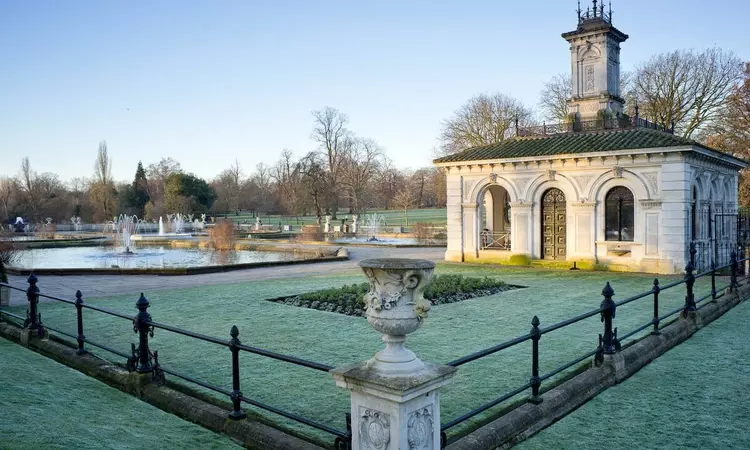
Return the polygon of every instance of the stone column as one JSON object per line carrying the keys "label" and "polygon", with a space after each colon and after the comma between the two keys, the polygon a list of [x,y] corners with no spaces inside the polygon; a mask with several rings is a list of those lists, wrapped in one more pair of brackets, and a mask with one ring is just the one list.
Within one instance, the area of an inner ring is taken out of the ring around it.
{"label": "stone column", "polygon": [[366,313],[369,323],[382,334],[386,347],[369,360],[330,371],[338,386],[351,390],[352,448],[356,450],[376,449],[383,450],[436,450],[440,448],[440,414],[439,389],[451,382],[456,368],[422,361],[403,345],[407,335],[420,327],[431,306],[423,297],[423,290],[433,275],[434,263],[423,260],[393,259],[373,259],[362,261],[360,265],[370,281],[370,291],[365,295]]}

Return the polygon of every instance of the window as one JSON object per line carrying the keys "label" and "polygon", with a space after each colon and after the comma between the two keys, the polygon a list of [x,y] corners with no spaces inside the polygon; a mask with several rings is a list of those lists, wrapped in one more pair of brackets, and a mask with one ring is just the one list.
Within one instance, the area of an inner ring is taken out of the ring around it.
{"label": "window", "polygon": [[634,196],[630,190],[621,186],[613,187],[606,195],[605,200],[605,214],[606,240],[611,241],[634,241]]}

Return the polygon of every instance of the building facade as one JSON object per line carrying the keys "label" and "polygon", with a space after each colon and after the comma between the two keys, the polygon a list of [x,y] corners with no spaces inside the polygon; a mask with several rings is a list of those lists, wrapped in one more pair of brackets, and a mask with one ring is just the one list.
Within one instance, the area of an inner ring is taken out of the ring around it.
{"label": "building facade", "polygon": [[562,35],[571,45],[573,96],[569,101],[569,119],[564,124],[538,129],[516,129],[516,136],[491,145],[472,148],[434,161],[447,172],[447,215],[448,237],[446,261],[499,261],[520,254],[530,258],[606,265],[611,269],[663,273],[683,272],[687,262],[689,242],[712,233],[712,220],[698,221],[698,211],[707,211],[710,218],[737,213],[738,171],[748,165],[743,161],[672,133],[638,117],[626,117],[619,91],[619,45],[628,37],[611,25],[611,14],[596,6],[593,12],[579,13],[579,25],[575,31]]}

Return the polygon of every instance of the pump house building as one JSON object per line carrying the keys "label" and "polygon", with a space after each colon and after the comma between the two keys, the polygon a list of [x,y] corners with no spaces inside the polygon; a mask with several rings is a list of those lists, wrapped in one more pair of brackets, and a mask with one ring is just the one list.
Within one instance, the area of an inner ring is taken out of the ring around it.
{"label": "pump house building", "polygon": [[605,265],[614,270],[628,270],[659,273],[679,273],[687,264],[689,243],[705,233],[711,221],[699,221],[696,211],[710,211],[709,215],[735,212],[737,207],[739,170],[748,165],[743,161],[691,140],[676,136],[670,130],[659,127],[638,116],[637,107],[634,117],[626,116],[620,90],[620,45],[629,38],[612,25],[611,16],[594,2],[594,12],[579,13],[578,29],[561,35],[570,43],[573,97],[569,101],[569,117],[564,124],[523,129],[516,126],[515,136],[494,144],[471,148],[434,161],[447,172],[447,212],[448,240],[445,258],[450,261],[504,260],[518,253],[534,259],[587,262]]}

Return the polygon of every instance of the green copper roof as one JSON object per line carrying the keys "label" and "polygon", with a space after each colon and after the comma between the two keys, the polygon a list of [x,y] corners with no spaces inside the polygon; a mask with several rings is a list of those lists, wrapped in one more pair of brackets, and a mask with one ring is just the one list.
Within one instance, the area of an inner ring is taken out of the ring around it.
{"label": "green copper roof", "polygon": [[691,140],[660,131],[644,128],[629,128],[625,129],[556,134],[544,136],[522,137],[510,138],[494,144],[470,148],[466,150],[434,160],[435,163],[441,163],[503,159],[572,154],[580,154],[633,149],[641,149],[667,147],[699,146],[708,150],[720,153]]}

